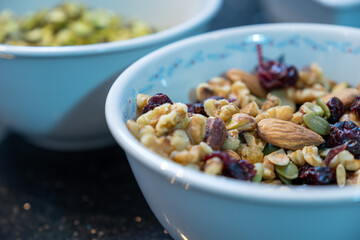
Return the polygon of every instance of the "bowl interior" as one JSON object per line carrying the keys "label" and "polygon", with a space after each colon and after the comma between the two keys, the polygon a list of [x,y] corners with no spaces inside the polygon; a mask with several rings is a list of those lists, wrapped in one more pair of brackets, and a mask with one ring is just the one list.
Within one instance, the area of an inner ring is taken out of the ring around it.
{"label": "bowl interior", "polygon": [[152,95],[159,92],[167,94],[172,100],[188,103],[193,100],[192,96],[194,90],[198,84],[220,75],[231,68],[237,68],[251,72],[257,64],[256,44],[262,44],[264,57],[270,59],[277,59],[283,56],[286,63],[293,64],[299,68],[304,67],[316,61],[322,68],[325,75],[329,78],[338,82],[345,81],[356,87],[358,83],[357,77],[360,73],[360,68],[355,67],[356,62],[360,59],[360,46],[355,39],[359,39],[360,31],[349,28],[341,28],[324,25],[279,24],[272,27],[262,26],[224,30],[189,39],[162,49],[146,57],[132,68],[126,76],[121,76],[118,81],[123,81],[120,103],[121,108],[126,114],[122,121],[135,117],[135,98],[139,93]]}
{"label": "bowl interior", "polygon": [[[146,0],[119,1],[117,0],[88,0],[84,1],[78,0],[73,0],[70,2],[80,2],[90,7],[108,9],[120,14],[120,15],[131,19],[138,18],[158,28],[165,28],[173,26],[185,21],[194,16],[204,7],[207,1],[205,0],[189,0],[177,1],[155,0],[150,1]],[[0,10],[9,9],[18,14],[25,14],[34,12],[40,9],[49,9],[64,1],[61,0],[35,0],[31,1],[16,0],[12,1],[0,1]]]}
{"label": "bowl interior", "polygon": [[[112,87],[108,96],[106,106],[106,115],[109,127],[115,138],[126,151],[131,154],[137,152],[137,160],[149,165],[158,165],[154,169],[162,174],[167,174],[166,171],[160,171],[159,166],[164,162],[142,146],[129,132],[126,127],[126,121],[136,116],[136,97],[139,93],[151,95],[160,92],[167,94],[174,102],[180,101],[186,103],[191,102],[191,94],[198,84],[220,75],[230,68],[238,68],[249,72],[253,70],[257,63],[256,44],[262,44],[264,57],[274,59],[284,56],[285,62],[301,68],[311,63],[316,62],[322,67],[325,75],[329,78],[338,82],[347,81],[353,86],[357,86],[360,69],[355,65],[360,59],[360,45],[358,41],[360,37],[360,31],[352,28],[312,24],[269,24],[255,26],[234,28],[200,35],[167,46],[144,57],[126,70],[117,80]],[[208,185],[208,189],[214,189],[209,182],[216,183],[204,174],[194,174],[191,170],[183,169],[184,173],[188,173],[189,178],[183,177],[185,179],[196,180],[202,186]],[[230,194],[241,191],[238,185],[246,185],[242,181],[227,180],[231,184],[223,185],[217,191],[226,191]],[[337,187],[332,187],[337,191],[328,191],[326,196],[321,189],[318,195],[306,196],[312,199],[324,200],[328,197],[346,197],[346,194],[339,196]],[[271,193],[274,198],[285,200],[290,198],[294,200],[304,199],[300,192],[293,195],[275,195]],[[249,196],[252,189],[254,196],[260,194],[257,188],[264,188],[264,185],[254,187],[244,188]],[[169,168],[169,174],[174,174],[183,167],[177,164],[169,163],[172,167]],[[360,193],[358,190],[346,192],[351,195]],[[207,181],[202,181],[205,177]],[[348,191],[344,189],[340,191]]]}

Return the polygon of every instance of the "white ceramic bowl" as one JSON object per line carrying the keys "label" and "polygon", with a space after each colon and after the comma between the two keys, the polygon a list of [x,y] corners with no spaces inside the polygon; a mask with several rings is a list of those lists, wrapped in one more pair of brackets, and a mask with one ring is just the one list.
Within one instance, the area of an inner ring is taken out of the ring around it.
{"label": "white ceramic bowl", "polygon": [[322,23],[335,24],[356,27],[360,27],[360,0],[301,0],[303,1],[295,0],[260,0],[261,5],[263,10],[267,16],[269,21],[284,22],[297,22]]}
{"label": "white ceramic bowl", "polygon": [[313,62],[318,62],[328,77],[341,81],[348,81],[352,84],[357,84],[360,76],[360,68],[356,65],[360,60],[360,30],[352,28],[325,25],[305,24],[270,24],[241,27],[209,33],[183,40],[160,49],[142,58],[122,73],[112,86],[106,101],[106,118],[111,131],[116,140],[125,151],[137,181],[147,201],[157,218],[173,238],[180,240],[204,239],[209,240],[230,239],[273,239],[284,240],[325,239],[329,240],[342,239],[352,240],[359,239],[360,231],[357,220],[360,212],[360,188],[348,187],[343,188],[331,187],[286,188],[246,182],[222,177],[210,176],[198,171],[188,169],[156,154],[144,147],[131,135],[126,126],[126,121],[135,117],[136,109],[135,97],[138,93],[153,94],[160,92],[166,93],[173,101],[189,102],[189,91],[199,83],[221,74],[229,68],[239,68],[250,72],[257,63],[255,44],[262,43],[265,57],[276,58],[283,54],[287,63],[301,67]]}
{"label": "white ceramic bowl", "polygon": [[[106,0],[87,0],[86,5],[93,7],[99,7],[112,10],[128,18],[138,17],[155,27],[167,29],[160,32],[139,38],[107,43],[78,46],[54,47],[35,47],[13,46],[0,44],[0,117],[6,122],[8,127],[23,135],[33,143],[49,148],[62,149],[82,149],[102,146],[110,143],[113,139],[107,127],[104,114],[104,107],[106,95],[111,85],[118,75],[130,64],[147,53],[166,44],[176,40],[207,31],[209,22],[221,7],[222,0],[186,0],[182,1],[168,0],[136,0],[128,1]],[[12,1],[0,1],[0,11],[4,9],[10,9],[19,14],[25,13],[46,7],[52,7],[61,1],[57,0],[36,0],[32,1],[14,0]]]}

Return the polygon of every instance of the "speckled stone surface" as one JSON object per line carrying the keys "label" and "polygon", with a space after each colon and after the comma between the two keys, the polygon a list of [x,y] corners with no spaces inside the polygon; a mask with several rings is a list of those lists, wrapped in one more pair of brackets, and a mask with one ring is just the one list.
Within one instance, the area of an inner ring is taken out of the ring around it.
{"label": "speckled stone surface", "polygon": [[18,240],[33,239],[74,239],[145,239],[171,239],[155,218],[146,203],[136,183],[122,149],[116,146],[94,151],[71,153],[48,151],[31,146],[15,135],[9,135],[0,146],[0,239]]}
{"label": "speckled stone surface", "polygon": [[[167,240],[171,238],[155,218],[142,195],[133,176],[123,151],[117,146],[97,150],[82,152],[57,152],[41,149],[33,146],[14,134],[10,134],[0,142],[0,240],[67,240],[99,239],[110,240],[128,239],[137,240]],[[223,8],[212,23],[212,30],[235,26],[264,22],[264,16],[260,10],[257,1],[247,0],[225,0]]]}

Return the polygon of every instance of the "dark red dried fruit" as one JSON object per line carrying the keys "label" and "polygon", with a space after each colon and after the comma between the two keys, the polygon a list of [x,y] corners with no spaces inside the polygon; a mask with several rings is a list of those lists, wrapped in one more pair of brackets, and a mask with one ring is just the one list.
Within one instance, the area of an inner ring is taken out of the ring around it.
{"label": "dark red dried fruit", "polygon": [[333,148],[330,150],[324,160],[325,165],[328,166],[332,159],[338,154],[344,150],[345,150],[349,143],[350,142],[346,142],[346,143]]}
{"label": "dark red dried fruit", "polygon": [[358,96],[350,108],[350,111],[354,113],[356,114],[354,115],[358,116],[356,117],[360,119],[360,96]]}
{"label": "dark red dried fruit", "polygon": [[230,176],[241,180],[246,180],[250,181],[254,178],[256,174],[256,170],[253,164],[245,160],[238,160],[240,161],[232,162],[230,165],[228,170]]}
{"label": "dark red dried fruit", "polygon": [[218,157],[223,162],[224,166],[223,171],[223,175],[237,179],[250,181],[254,178],[256,174],[256,170],[253,164],[245,160],[236,160],[235,158],[228,154],[224,152],[218,151],[214,151],[214,152],[209,154],[204,157],[203,161],[205,162],[209,159],[214,157]]}
{"label": "dark red dried fruit", "polygon": [[339,121],[339,120],[344,113],[345,112],[345,108],[343,102],[339,99],[336,97],[332,97],[327,103],[327,105],[329,109],[331,114],[328,120],[328,122],[333,124]]}
{"label": "dark red dried fruit", "polygon": [[165,94],[161,93],[158,93],[151,97],[150,97],[147,103],[144,107],[142,112],[143,114],[149,111],[154,109],[154,108],[163,104],[168,103],[173,104],[173,103],[169,97]]}
{"label": "dark red dried fruit", "polygon": [[315,185],[325,185],[332,184],[336,183],[336,174],[335,170],[327,166],[325,167],[313,167],[309,165],[306,165],[299,168],[299,180],[300,180],[302,184]]}
{"label": "dark red dried fruit", "polygon": [[191,113],[197,114],[201,114],[207,117],[208,117],[208,116],[205,111],[204,109],[204,105],[201,101],[201,103],[187,104],[188,108],[188,112]]}
{"label": "dark red dried fruit", "polygon": [[348,121],[340,121],[342,122],[338,122],[331,126],[330,133],[326,136],[324,137],[325,141],[325,146],[328,147],[332,148],[343,144],[347,142],[348,142],[346,149],[350,152],[356,157],[354,158],[359,158],[360,156],[360,129],[357,125],[352,122]]}
{"label": "dark red dried fruit", "polygon": [[261,45],[257,45],[258,55],[258,61],[259,63],[256,69],[256,72],[258,76],[260,83],[266,90],[270,90],[289,87],[290,86],[294,86],[299,78],[297,69],[293,66],[285,64],[281,62],[272,60],[268,61],[263,61],[261,49]]}

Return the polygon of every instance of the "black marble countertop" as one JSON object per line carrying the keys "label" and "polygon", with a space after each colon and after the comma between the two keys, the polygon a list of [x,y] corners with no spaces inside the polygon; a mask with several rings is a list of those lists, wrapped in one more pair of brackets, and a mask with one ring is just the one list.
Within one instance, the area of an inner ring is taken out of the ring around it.
{"label": "black marble countertop", "polygon": [[[34,146],[14,134],[8,134],[0,143],[0,240],[7,240],[62,240],[103,239],[107,240],[118,239],[148,240],[153,239],[161,240],[172,239],[156,219],[149,208],[138,187],[122,149],[117,146],[82,152],[59,152],[42,149]],[[264,22],[264,17],[259,8],[257,1],[247,0],[225,0],[223,8],[212,23],[212,30],[235,26]]]}
{"label": "black marble countertop", "polygon": [[0,239],[18,240],[33,239],[55,240],[76,239],[163,239],[171,239],[158,222],[147,205],[137,185],[123,151],[120,147],[115,146],[102,149],[83,152],[56,152],[37,148],[25,142],[21,137],[11,134],[4,139],[0,146]]}

